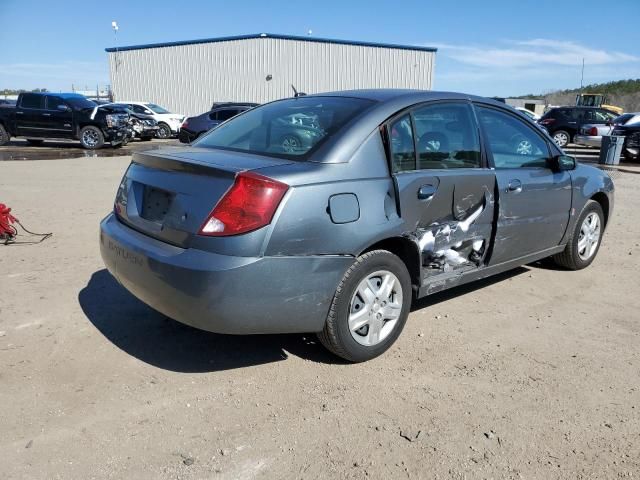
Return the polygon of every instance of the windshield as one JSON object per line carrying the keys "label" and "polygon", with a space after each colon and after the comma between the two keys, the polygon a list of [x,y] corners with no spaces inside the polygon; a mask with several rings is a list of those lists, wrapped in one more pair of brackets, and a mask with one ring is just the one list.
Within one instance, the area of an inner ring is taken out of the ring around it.
{"label": "windshield", "polygon": [[97,106],[96,103],[84,97],[78,96],[70,96],[66,98],[65,97],[65,101],[70,104],[73,108],[78,109],[93,108]]}
{"label": "windshield", "polygon": [[145,105],[150,109],[157,114],[165,114],[172,113],[164,108],[152,103],[149,103]]}
{"label": "windshield", "polygon": [[313,96],[282,100],[254,108],[222,124],[194,144],[200,147],[227,149],[276,156],[295,157],[303,157],[327,138],[333,135],[347,123],[374,103],[369,100],[344,97],[317,97]]}

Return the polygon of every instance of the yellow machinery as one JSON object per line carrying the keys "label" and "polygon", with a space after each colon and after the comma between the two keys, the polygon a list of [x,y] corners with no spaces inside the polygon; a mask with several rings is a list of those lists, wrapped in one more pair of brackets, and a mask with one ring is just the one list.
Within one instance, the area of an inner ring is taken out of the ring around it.
{"label": "yellow machinery", "polygon": [[625,111],[620,107],[606,104],[607,99],[605,95],[601,94],[581,93],[576,96],[576,106],[600,107],[611,111],[620,115]]}

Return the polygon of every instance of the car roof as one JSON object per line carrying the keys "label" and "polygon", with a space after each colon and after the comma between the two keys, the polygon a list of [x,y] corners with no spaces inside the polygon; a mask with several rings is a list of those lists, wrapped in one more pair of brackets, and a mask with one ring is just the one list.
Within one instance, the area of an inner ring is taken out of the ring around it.
{"label": "car roof", "polygon": [[81,98],[88,99],[85,96],[77,93],[68,93],[48,92],[23,92],[23,94],[37,95],[41,96],[48,95],[55,96],[59,97],[63,99],[77,98]]}
{"label": "car roof", "polygon": [[437,91],[431,91],[412,89],[358,89],[314,94],[308,96],[312,97],[317,96],[329,96],[342,97],[361,98],[376,101],[382,103],[392,102],[396,103],[405,99],[410,104],[436,100],[465,100],[478,101],[498,105],[504,107],[505,104],[490,98],[471,95],[457,92]]}

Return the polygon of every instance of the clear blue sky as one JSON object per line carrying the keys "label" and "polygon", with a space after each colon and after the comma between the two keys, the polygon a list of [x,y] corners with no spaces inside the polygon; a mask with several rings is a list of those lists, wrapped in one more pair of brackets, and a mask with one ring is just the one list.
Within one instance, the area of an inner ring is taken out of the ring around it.
{"label": "clear blue sky", "polygon": [[185,1],[111,0],[93,1],[0,0],[0,88],[47,88],[51,90],[69,90],[72,85],[94,87],[109,82],[105,47],[115,46],[110,21],[118,20],[118,46],[264,32],[286,34],[305,35],[310,28],[317,37],[377,42],[435,46],[439,48],[436,59],[435,88],[485,95],[507,96],[579,86],[582,57],[586,62],[585,83],[640,77],[640,0],[483,0],[398,0],[394,1],[326,0],[288,2],[273,0],[193,0]]}

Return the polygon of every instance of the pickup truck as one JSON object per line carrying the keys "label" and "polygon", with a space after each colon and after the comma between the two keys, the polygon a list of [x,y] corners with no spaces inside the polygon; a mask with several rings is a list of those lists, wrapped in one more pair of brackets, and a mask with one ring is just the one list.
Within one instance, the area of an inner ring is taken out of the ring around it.
{"label": "pickup truck", "polygon": [[119,146],[126,140],[129,116],[125,110],[119,107],[106,108],[105,105],[97,109],[98,105],[79,94],[71,93],[21,93],[14,108],[0,108],[0,146],[7,144],[11,137],[24,137],[30,144],[39,145],[46,139],[78,139],[85,149],[99,149],[108,141],[114,147]]}

